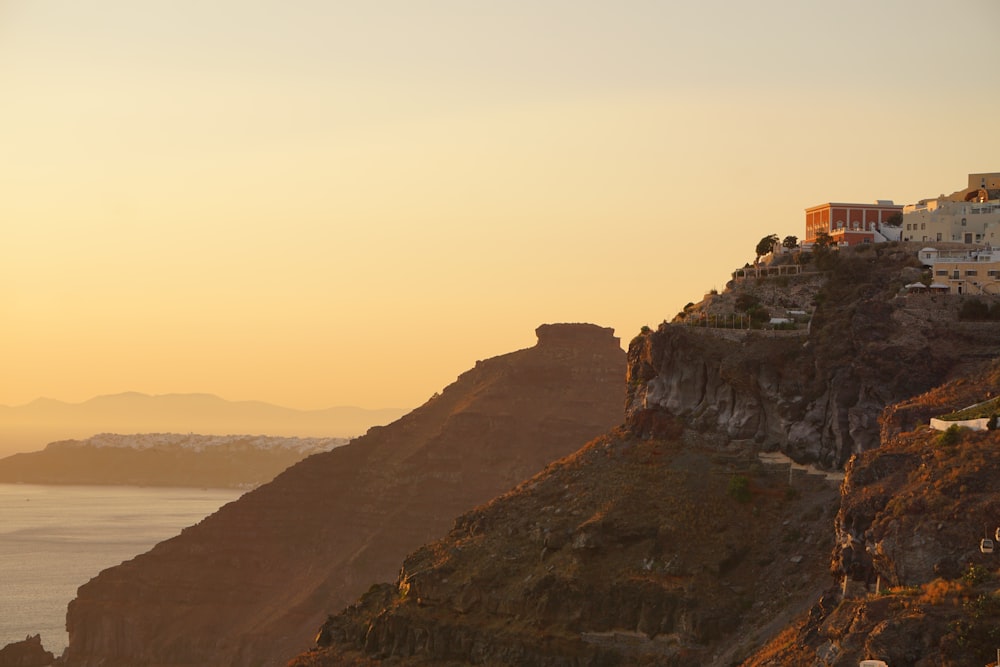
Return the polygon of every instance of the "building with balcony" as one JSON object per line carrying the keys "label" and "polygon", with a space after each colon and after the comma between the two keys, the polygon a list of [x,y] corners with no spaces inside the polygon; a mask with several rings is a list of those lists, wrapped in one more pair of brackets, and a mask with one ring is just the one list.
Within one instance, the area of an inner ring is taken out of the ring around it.
{"label": "building with balcony", "polygon": [[954,294],[981,295],[1000,296],[1000,249],[959,251],[939,250],[931,246],[923,249],[917,254],[923,264],[931,268],[933,284],[948,286],[949,293]]}
{"label": "building with balcony", "polygon": [[924,199],[903,208],[902,241],[951,242],[995,246],[1000,245],[1000,172],[968,174],[968,187],[946,196],[942,195],[933,199]]}
{"label": "building with balcony", "polygon": [[854,245],[895,240],[900,240],[900,227],[895,224],[904,207],[895,204],[890,200],[880,200],[872,204],[842,203],[826,203],[811,207],[806,209],[806,226],[805,243],[813,243],[818,233],[826,232],[836,244]]}

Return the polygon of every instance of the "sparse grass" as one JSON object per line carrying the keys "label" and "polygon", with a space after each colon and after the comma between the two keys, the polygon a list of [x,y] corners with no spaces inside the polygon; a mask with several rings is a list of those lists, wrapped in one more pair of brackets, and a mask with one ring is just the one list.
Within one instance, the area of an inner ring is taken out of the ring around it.
{"label": "sparse grass", "polygon": [[924,585],[923,590],[918,599],[922,603],[937,605],[943,603],[947,598],[955,596],[964,589],[964,583],[956,581],[950,581],[940,578],[938,578]]}
{"label": "sparse grass", "polygon": [[1000,412],[1000,396],[992,399],[964,409],[956,411],[943,415],[939,418],[946,421],[957,421],[977,419],[991,417]]}

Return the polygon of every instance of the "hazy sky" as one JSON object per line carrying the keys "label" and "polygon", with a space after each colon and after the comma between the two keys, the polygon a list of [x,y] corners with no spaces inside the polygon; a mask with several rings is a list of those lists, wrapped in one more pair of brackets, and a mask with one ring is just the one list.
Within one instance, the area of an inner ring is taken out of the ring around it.
{"label": "hazy sky", "polygon": [[1000,4],[995,0],[517,1],[0,0],[0,404],[17,405],[41,396],[73,401],[121,391],[214,393],[230,399],[259,399],[299,408],[417,406],[478,360],[530,346],[539,323],[587,321],[615,328],[624,345],[645,323],[654,326],[729,278],[766,233],[804,235],[804,208],[827,201],[911,201],[964,188],[968,172],[1000,171],[1000,135],[997,131]]}

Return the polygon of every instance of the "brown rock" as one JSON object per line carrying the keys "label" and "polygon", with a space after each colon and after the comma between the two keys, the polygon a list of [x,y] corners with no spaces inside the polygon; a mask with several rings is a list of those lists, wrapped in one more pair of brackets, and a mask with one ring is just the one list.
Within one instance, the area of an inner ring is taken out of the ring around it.
{"label": "brown rock", "polygon": [[[277,665],[310,646],[321,621],[363,593],[373,581],[393,579],[405,554],[448,530],[456,515],[499,494],[623,420],[625,355],[611,329],[584,324],[539,326],[537,346],[484,361],[412,413],[343,447],[307,459],[193,527],[136,558],[104,572],[80,588],[66,618],[70,637],[65,663],[71,667],[114,664],[171,665]],[[459,601],[459,607],[483,606],[473,595]]]}
{"label": "brown rock", "polygon": [[54,656],[51,652],[45,650],[42,645],[40,635],[27,636],[23,641],[8,644],[0,650],[0,667],[48,667],[53,664]]}

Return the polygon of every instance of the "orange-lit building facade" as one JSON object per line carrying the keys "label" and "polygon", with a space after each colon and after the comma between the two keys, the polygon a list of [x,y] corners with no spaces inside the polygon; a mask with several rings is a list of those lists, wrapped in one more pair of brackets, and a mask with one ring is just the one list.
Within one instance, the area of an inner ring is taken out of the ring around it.
{"label": "orange-lit building facade", "polygon": [[874,204],[834,203],[826,203],[806,209],[806,228],[805,243],[814,243],[817,234],[822,231],[827,232],[836,243],[845,243],[849,245],[855,245],[890,239],[882,233],[882,226],[888,223],[890,217],[896,214],[901,214],[903,207],[888,201],[880,201]]}

